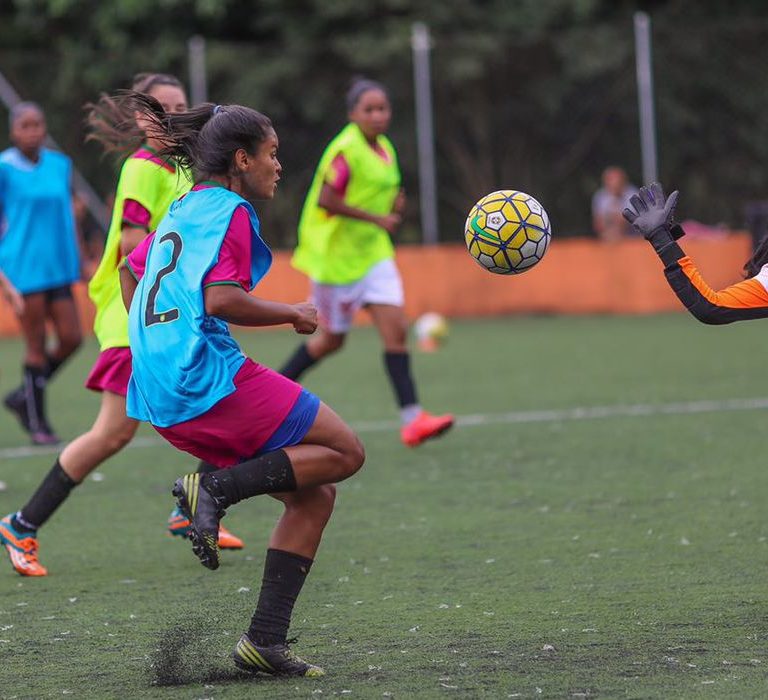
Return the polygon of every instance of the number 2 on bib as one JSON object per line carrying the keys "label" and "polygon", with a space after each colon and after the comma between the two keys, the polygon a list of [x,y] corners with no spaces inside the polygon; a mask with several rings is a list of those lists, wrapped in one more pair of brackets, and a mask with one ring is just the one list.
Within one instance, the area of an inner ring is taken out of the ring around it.
{"label": "number 2 on bib", "polygon": [[176,269],[183,247],[182,240],[177,232],[168,232],[157,241],[158,245],[169,242],[173,245],[170,262],[160,269],[148,293],[145,311],[145,326],[148,327],[155,324],[172,322],[179,318],[179,309],[175,308],[159,312],[155,310],[156,299],[159,292],[162,279]]}

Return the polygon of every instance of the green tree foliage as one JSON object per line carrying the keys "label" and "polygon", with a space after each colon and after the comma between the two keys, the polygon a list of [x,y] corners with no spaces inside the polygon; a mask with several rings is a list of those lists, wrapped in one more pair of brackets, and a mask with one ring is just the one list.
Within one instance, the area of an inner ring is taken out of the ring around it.
{"label": "green tree foliage", "polygon": [[216,101],[246,103],[271,115],[280,136],[285,179],[278,199],[263,209],[271,242],[290,246],[304,193],[323,146],[345,121],[344,94],[352,76],[365,73],[389,85],[396,111],[391,135],[398,147],[411,200],[403,240],[418,240],[418,192],[410,34],[413,21],[426,21],[433,34],[432,64],[442,239],[460,240],[464,215],[477,197],[499,187],[524,189],[542,199],[560,235],[589,232],[589,199],[606,164],[622,164],[637,183],[640,173],[632,15],[639,4],[652,15],[661,176],[683,191],[682,214],[708,221],[741,225],[744,202],[768,195],[768,123],[768,92],[763,68],[768,62],[768,12],[763,3],[675,0],[637,3],[626,0],[463,0],[374,0],[120,0],[6,0],[0,6],[0,68],[24,97],[41,102],[48,111],[51,132],[105,196],[113,188],[117,165],[101,157],[97,146],[83,144],[82,105],[102,92],[126,87],[135,71],[162,70],[187,78],[186,42],[194,33],[207,37],[210,98]]}

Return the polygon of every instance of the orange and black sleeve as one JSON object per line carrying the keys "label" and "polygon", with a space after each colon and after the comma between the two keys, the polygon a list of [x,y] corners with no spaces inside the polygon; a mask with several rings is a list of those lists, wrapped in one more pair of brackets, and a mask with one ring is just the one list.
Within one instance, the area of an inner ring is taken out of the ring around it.
{"label": "orange and black sleeve", "polygon": [[768,292],[759,279],[753,278],[745,280],[719,291],[713,290],[705,281],[691,259],[685,255],[677,243],[672,243],[659,254],[665,265],[664,273],[669,285],[686,308],[695,318],[705,324],[716,325],[728,324],[737,321],[768,318]]}

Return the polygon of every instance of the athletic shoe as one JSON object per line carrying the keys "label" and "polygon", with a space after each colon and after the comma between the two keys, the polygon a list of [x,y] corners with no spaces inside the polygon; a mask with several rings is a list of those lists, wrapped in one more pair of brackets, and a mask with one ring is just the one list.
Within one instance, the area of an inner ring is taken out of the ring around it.
{"label": "athletic shoe", "polygon": [[3,403],[7,410],[14,414],[25,432],[31,432],[31,428],[23,389],[19,387],[5,396],[3,400]]}
{"label": "athletic shoe", "polygon": [[451,428],[454,423],[454,419],[453,415],[434,416],[424,411],[422,411],[415,419],[401,428],[401,440],[406,446],[413,447],[417,446],[428,440],[439,436]]}
{"label": "athletic shoe", "polygon": [[193,551],[207,568],[214,570],[219,567],[219,555],[218,540],[219,522],[225,511],[214,496],[209,492],[201,482],[201,473],[191,473],[177,480],[172,491],[177,500],[177,505],[183,514],[190,522],[189,536],[193,545]]}
{"label": "athletic shoe", "polygon": [[49,426],[45,425],[42,429],[30,432],[31,441],[34,445],[41,446],[47,446],[61,444],[61,439],[51,430]]}
{"label": "athletic shoe", "polygon": [[39,562],[37,556],[38,544],[35,532],[20,533],[13,525],[12,519],[14,514],[9,514],[0,520],[0,542],[8,552],[12,566],[21,576],[46,576],[48,572]]}
{"label": "athletic shoe", "polygon": [[[191,528],[189,519],[177,508],[171,514],[168,521],[168,530],[171,535],[188,538]],[[243,541],[225,528],[222,524],[219,525],[218,543],[219,549],[242,549],[244,545]]]}
{"label": "athletic shoe", "polygon": [[289,647],[287,643],[268,646],[258,646],[251,641],[247,634],[243,634],[237,644],[232,656],[235,665],[242,670],[252,673],[260,672],[278,676],[306,677],[311,678],[324,676],[325,672],[322,668],[308,663],[296,655]]}
{"label": "athletic shoe", "polygon": [[22,388],[18,388],[5,396],[3,400],[4,406],[12,413],[16,416],[23,430],[29,434],[34,445],[46,446],[59,444],[61,441],[44,419],[38,429],[33,429],[31,425],[24,392]]}

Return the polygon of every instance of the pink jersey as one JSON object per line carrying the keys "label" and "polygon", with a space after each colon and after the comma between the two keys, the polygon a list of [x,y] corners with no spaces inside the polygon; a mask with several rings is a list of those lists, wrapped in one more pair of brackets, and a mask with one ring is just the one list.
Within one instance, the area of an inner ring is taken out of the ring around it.
{"label": "pink jersey", "polygon": [[[205,277],[203,286],[230,283],[239,285],[246,291],[250,291],[252,285],[250,264],[251,254],[251,227],[248,211],[240,205],[234,212],[220,250],[218,260]],[[128,263],[135,276],[139,279],[143,276],[149,248],[154,237],[154,232],[141,242],[128,257]],[[196,185],[192,191],[205,188],[205,186]]]}
{"label": "pink jersey", "polygon": [[136,200],[130,199],[125,199],[123,205],[122,222],[124,226],[128,226],[147,229],[148,230],[151,217],[150,211],[146,207]]}

